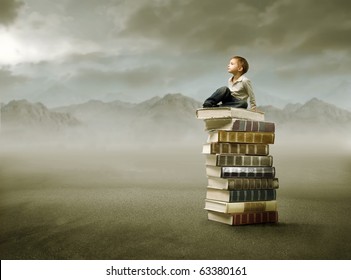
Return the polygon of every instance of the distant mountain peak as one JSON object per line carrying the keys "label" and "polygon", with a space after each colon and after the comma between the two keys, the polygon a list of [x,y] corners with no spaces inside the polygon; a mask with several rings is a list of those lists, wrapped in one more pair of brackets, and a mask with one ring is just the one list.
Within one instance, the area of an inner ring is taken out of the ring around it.
{"label": "distant mountain peak", "polygon": [[32,103],[25,99],[22,99],[18,100],[14,100],[10,101],[7,105],[3,106],[5,111],[10,109],[13,110],[19,110],[19,109],[23,112],[24,110],[37,111],[42,111],[47,112],[49,111],[45,105],[44,105],[40,102]]}
{"label": "distant mountain peak", "polygon": [[310,106],[311,105],[328,105],[328,106],[332,105],[332,104],[325,102],[315,97],[313,97],[313,98],[306,102],[304,105]]}
{"label": "distant mountain peak", "polygon": [[351,112],[321,100],[317,98],[313,98],[303,104],[298,104],[300,103],[286,105],[283,110],[276,108],[272,106],[263,106],[258,108],[265,112],[266,121],[271,121],[284,124],[293,123],[303,126],[307,124],[321,124],[325,125],[330,123],[342,125],[351,122]]}
{"label": "distant mountain peak", "polygon": [[195,100],[189,97],[185,96],[180,93],[168,93],[159,99],[158,101],[163,103],[166,102],[179,102],[181,103],[191,101],[195,101]]}
{"label": "distant mountain peak", "polygon": [[290,103],[288,104],[284,107],[284,111],[291,112],[293,112],[300,108],[300,107],[304,105],[300,103]]}
{"label": "distant mountain peak", "polygon": [[46,106],[39,102],[35,103],[32,103],[24,99],[20,100],[13,100],[9,102],[9,103],[2,107],[2,119],[4,126],[15,127],[31,127],[56,129],[61,127],[75,125],[76,125],[80,122],[67,113],[51,112]]}
{"label": "distant mountain peak", "polygon": [[311,99],[301,106],[299,110],[312,110],[312,108],[320,111],[324,110],[328,108],[329,112],[330,110],[337,111],[343,111],[348,112],[347,110],[343,109],[340,108],[335,105],[328,103],[317,98],[313,98]]}
{"label": "distant mountain peak", "polygon": [[200,102],[197,101],[192,98],[183,95],[179,93],[172,93],[174,94],[169,93],[164,96],[154,103],[153,106],[155,108],[160,106],[166,108],[170,110],[180,107],[185,107],[191,110],[198,108],[200,106]]}
{"label": "distant mountain peak", "polygon": [[176,99],[186,97],[180,93],[169,93],[163,96],[165,97],[162,98],[166,99],[170,98],[172,99]]}

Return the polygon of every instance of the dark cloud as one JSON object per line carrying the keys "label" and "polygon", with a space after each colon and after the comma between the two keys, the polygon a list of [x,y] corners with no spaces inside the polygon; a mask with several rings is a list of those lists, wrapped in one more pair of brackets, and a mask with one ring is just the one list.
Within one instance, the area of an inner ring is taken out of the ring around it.
{"label": "dark cloud", "polygon": [[122,34],[127,37],[135,35],[160,40],[175,48],[179,48],[190,51],[195,49],[208,50],[216,50],[220,51],[237,46],[245,45],[253,40],[256,36],[252,32],[256,24],[255,19],[259,9],[250,3],[249,4],[226,0],[223,1],[182,1],[171,1],[164,3],[152,2],[140,7],[126,22],[126,27]]}
{"label": "dark cloud", "polygon": [[302,44],[298,46],[297,51],[300,53],[312,54],[313,53],[320,53],[324,51],[349,51],[349,47],[351,44],[351,28],[347,29],[333,28],[326,28],[317,31],[309,35],[309,36]]}
{"label": "dark cloud", "polygon": [[264,48],[274,51],[278,49],[287,49],[297,53],[302,52],[313,52],[318,51],[348,49],[351,42],[350,31],[349,11],[351,7],[351,2],[343,0],[329,1],[320,1],[316,0],[304,1],[300,0],[294,1],[239,1],[227,0],[219,1],[205,0],[201,1],[192,0],[186,1],[151,2],[140,7],[128,20],[122,36],[142,36],[163,42],[170,48],[179,48],[185,51],[195,49],[203,51],[207,50],[221,52],[239,47]]}
{"label": "dark cloud", "polygon": [[[348,50],[351,42],[351,38],[349,35],[351,31],[351,23],[348,12],[351,8],[351,2],[343,0],[327,1],[309,0],[311,1],[282,1],[273,6],[262,15],[262,19],[270,22],[262,28],[261,36],[270,42],[272,46],[283,46],[297,54],[303,53],[307,54],[320,53],[326,50]],[[268,17],[272,17],[271,21],[269,21]]]}
{"label": "dark cloud", "polygon": [[102,1],[90,0],[78,1],[74,0],[56,1],[53,5],[52,1],[46,0],[27,0],[30,4],[30,10],[38,13],[43,16],[38,20],[36,18],[30,22],[33,28],[39,29],[41,28],[45,29],[49,23],[46,21],[52,17],[56,20],[60,20],[60,26],[59,31],[60,35],[89,41],[93,41],[97,43],[102,43],[111,38],[110,34],[117,28],[120,21],[128,15],[128,11],[138,0],[129,1],[125,0],[106,0]]}
{"label": "dark cloud", "polygon": [[18,11],[23,4],[24,3],[16,0],[1,0],[0,3],[0,25],[9,25],[13,23],[17,17],[18,13]]}

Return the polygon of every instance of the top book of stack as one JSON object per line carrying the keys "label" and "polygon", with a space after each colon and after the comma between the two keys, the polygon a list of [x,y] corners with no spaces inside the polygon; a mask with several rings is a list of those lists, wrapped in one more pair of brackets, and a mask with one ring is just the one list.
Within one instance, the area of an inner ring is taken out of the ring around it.
{"label": "top book of stack", "polygon": [[264,121],[264,113],[260,112],[250,111],[251,110],[229,107],[212,107],[210,108],[203,108],[197,109],[196,113],[196,117],[199,119],[204,119],[202,120],[211,119],[220,119],[231,118],[248,120],[259,121]]}

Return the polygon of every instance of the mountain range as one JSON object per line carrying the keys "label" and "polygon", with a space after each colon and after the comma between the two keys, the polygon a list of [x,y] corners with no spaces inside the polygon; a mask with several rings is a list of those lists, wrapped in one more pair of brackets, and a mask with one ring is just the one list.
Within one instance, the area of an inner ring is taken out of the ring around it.
{"label": "mountain range", "polygon": [[313,98],[304,104],[297,103],[291,104],[286,105],[283,109],[279,109],[272,106],[265,106],[259,107],[260,110],[265,112],[265,118],[267,121],[271,121],[275,122],[279,124],[287,124],[291,123],[307,125],[326,124],[344,125],[350,123],[351,119],[351,112],[347,110],[343,109],[331,104],[320,100],[316,98]]}
{"label": "mountain range", "polygon": [[32,129],[59,130],[62,128],[72,126],[77,126],[81,123],[77,119],[70,114],[63,112],[57,112],[49,110],[48,108],[41,103],[31,103],[26,100],[14,100],[5,105],[3,104],[1,105],[1,122],[3,128],[7,129],[15,128],[24,130],[28,128]]}
{"label": "mountain range", "polygon": [[[168,94],[162,97],[155,97],[140,103],[129,103],[120,101],[104,102],[97,100],[91,100],[85,103],[49,109],[40,103],[31,103],[25,100],[14,100],[2,106],[1,113],[2,128],[19,127],[23,130],[41,129],[45,131],[59,131],[67,128],[84,130],[88,131],[86,135],[93,134],[110,135],[110,139],[118,141],[132,139],[142,141],[154,141],[158,139],[172,141],[198,139],[205,139],[205,135],[203,123],[195,118],[195,110],[201,107],[202,103],[191,98],[178,93],[179,94]],[[265,120],[274,122],[280,127],[305,127],[309,128],[325,126],[332,127],[339,127],[348,126],[351,122],[351,112],[326,102],[314,98],[303,104],[288,104],[282,109],[271,106],[262,106],[258,108],[265,113]]]}

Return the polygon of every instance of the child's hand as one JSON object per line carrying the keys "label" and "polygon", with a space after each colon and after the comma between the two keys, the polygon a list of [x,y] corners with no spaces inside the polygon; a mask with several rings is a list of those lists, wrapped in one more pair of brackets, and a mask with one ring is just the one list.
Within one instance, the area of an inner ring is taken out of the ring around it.
{"label": "child's hand", "polygon": [[253,108],[250,108],[250,111],[260,113],[262,114],[265,113],[259,110],[255,107],[251,107]]}

